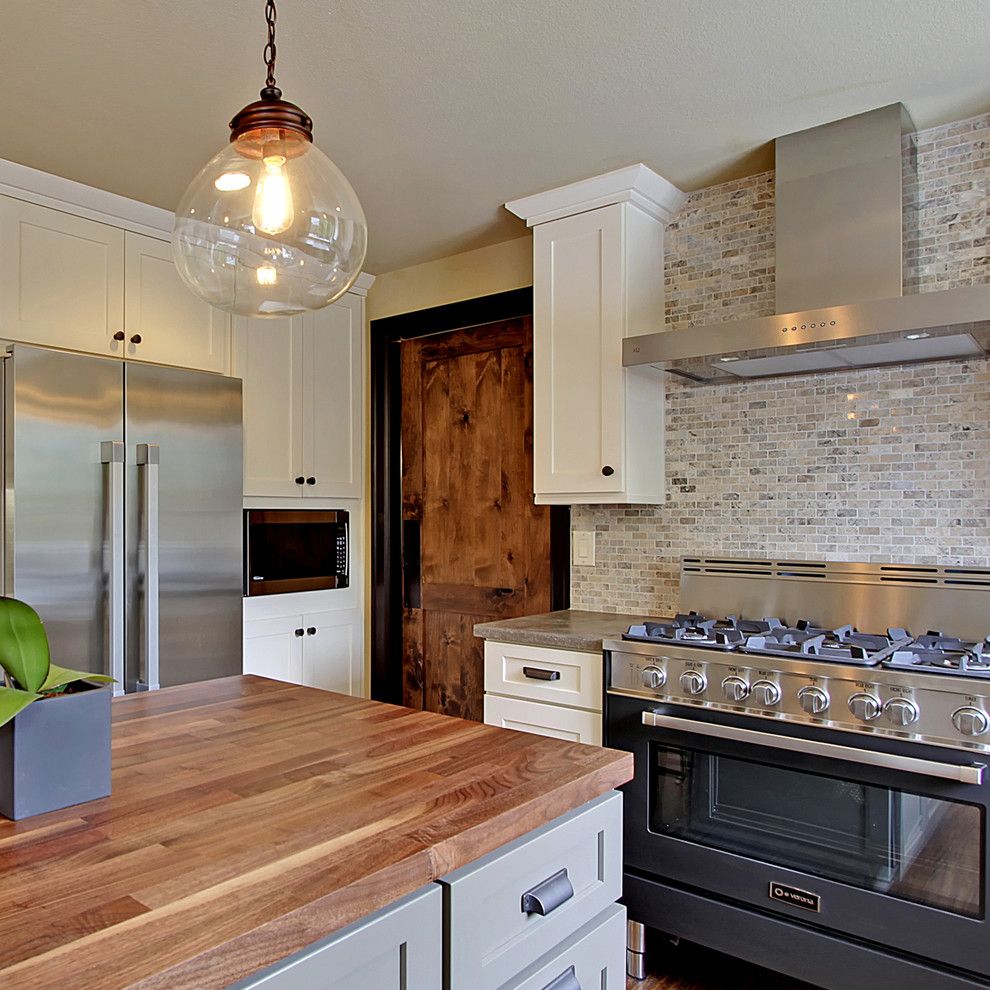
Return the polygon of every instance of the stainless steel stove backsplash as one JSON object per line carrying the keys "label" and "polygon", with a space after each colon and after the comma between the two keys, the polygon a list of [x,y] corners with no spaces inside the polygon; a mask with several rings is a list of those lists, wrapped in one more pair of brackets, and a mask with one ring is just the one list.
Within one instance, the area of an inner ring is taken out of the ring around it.
{"label": "stainless steel stove backsplash", "polygon": [[[694,389],[668,383],[667,436],[668,503],[654,507],[574,506],[571,527],[597,531],[596,566],[572,568],[572,605],[576,608],[663,614],[677,607],[680,557],[725,553],[795,559],[872,560],[990,566],[990,361],[983,359],[963,365],[936,364]],[[770,314],[774,309],[773,174],[767,173],[694,192],[668,233],[666,279],[668,321],[683,328],[706,321]],[[905,202],[920,204],[905,246],[905,292],[926,291],[990,280],[990,114],[918,132],[916,188],[905,188]],[[914,182],[910,148],[905,148],[905,173]]]}

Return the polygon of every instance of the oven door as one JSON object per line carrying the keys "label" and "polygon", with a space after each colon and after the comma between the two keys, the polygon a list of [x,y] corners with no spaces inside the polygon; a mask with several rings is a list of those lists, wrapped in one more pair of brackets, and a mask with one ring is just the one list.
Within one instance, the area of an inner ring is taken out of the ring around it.
{"label": "oven door", "polygon": [[635,779],[625,788],[625,869],[890,948],[983,975],[990,975],[990,955],[985,921],[988,782],[984,782],[979,755],[891,740],[609,694],[606,744],[635,753]]}

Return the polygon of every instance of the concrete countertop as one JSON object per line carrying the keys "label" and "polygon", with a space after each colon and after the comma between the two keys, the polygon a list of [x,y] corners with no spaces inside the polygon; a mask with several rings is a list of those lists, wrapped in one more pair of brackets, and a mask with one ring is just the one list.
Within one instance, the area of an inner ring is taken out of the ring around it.
{"label": "concrete countertop", "polygon": [[601,652],[603,640],[619,638],[631,624],[643,622],[648,616],[597,612],[569,609],[549,613],[481,623],[474,625],[474,635],[483,639],[522,645],[540,646],[594,653]]}

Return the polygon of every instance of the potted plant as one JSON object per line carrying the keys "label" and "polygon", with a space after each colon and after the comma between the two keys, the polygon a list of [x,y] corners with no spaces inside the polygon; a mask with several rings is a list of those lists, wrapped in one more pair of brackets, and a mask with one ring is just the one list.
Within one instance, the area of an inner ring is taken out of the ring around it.
{"label": "potted plant", "polygon": [[66,669],[51,663],[48,639],[41,619],[31,607],[17,599],[0,597],[0,670],[4,676],[0,692],[0,814],[15,820],[107,796],[110,792],[110,690],[97,685],[112,683],[111,677]]}

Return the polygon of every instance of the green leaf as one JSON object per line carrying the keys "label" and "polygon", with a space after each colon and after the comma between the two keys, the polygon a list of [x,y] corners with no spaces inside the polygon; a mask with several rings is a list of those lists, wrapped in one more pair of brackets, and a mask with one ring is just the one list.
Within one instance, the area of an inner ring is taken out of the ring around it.
{"label": "green leaf", "polygon": [[52,691],[71,683],[82,680],[98,683],[115,683],[114,678],[105,675],[79,671],[63,668],[54,664],[50,664],[48,676],[39,690],[44,693]]}
{"label": "green leaf", "polygon": [[16,682],[18,686],[30,693],[36,692],[46,680],[50,665],[50,655],[47,635],[38,614],[25,603],[13,598],[0,597],[0,665]]}
{"label": "green leaf", "polygon": [[0,726],[11,720],[22,710],[35,701],[39,700],[40,695],[12,688],[0,687]]}

